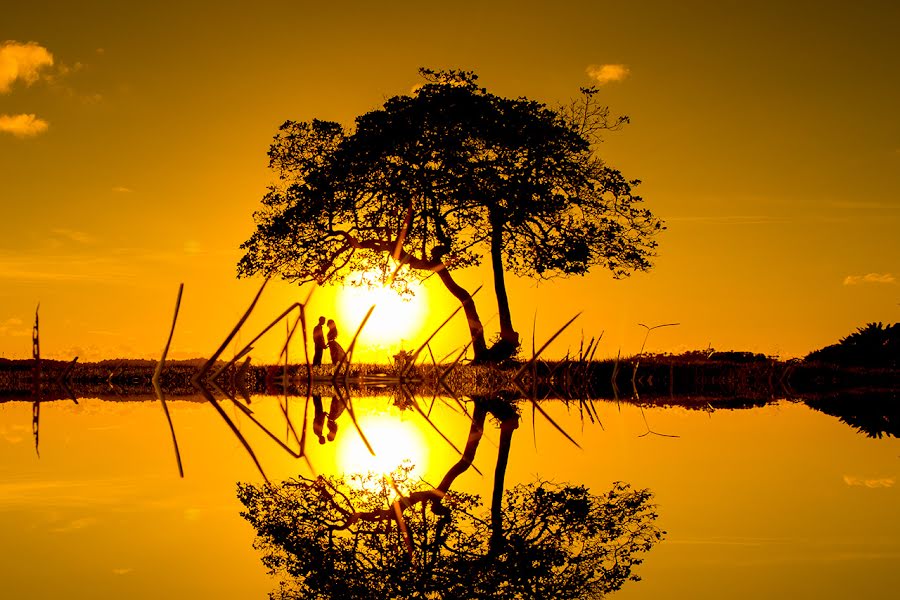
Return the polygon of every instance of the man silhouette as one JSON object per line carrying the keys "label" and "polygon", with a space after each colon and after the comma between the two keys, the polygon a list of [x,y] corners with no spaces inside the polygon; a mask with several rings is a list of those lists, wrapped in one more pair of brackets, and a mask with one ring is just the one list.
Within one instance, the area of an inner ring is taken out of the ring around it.
{"label": "man silhouette", "polygon": [[315,412],[313,424],[313,430],[320,444],[326,444],[326,439],[323,433],[323,430],[326,418],[326,413],[324,412],[321,395],[312,394],[312,398]]}
{"label": "man silhouette", "polygon": [[326,321],[325,317],[319,316],[318,323],[313,329],[314,353],[312,362],[313,366],[322,364],[323,351],[327,346],[323,331],[323,327]]}

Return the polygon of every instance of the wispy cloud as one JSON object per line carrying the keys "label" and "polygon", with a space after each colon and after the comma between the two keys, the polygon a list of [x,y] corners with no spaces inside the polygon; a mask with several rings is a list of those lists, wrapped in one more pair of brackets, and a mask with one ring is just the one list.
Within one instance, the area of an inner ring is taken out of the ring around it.
{"label": "wispy cloud", "polygon": [[872,283],[875,284],[892,284],[896,283],[896,279],[894,275],[890,273],[870,273],[863,275],[848,275],[843,281],[843,285],[855,285]]}
{"label": "wispy cloud", "polygon": [[888,203],[882,202],[860,201],[856,202],[850,201],[835,201],[830,203],[833,207],[841,209],[859,210],[868,209],[893,209],[898,208],[898,205],[893,205]]}
{"label": "wispy cloud", "polygon": [[97,240],[91,235],[81,231],[64,228],[55,228],[50,231],[57,235],[65,238],[71,241],[81,244],[91,244],[96,243]]}
{"label": "wispy cloud", "polygon": [[[88,507],[102,505],[114,505],[123,501],[131,489],[125,480],[86,480],[82,481],[50,480],[42,481],[25,480],[0,482],[0,511],[15,509],[22,507]],[[97,491],[102,490],[102,494]]]}
{"label": "wispy cloud", "polygon": [[15,136],[20,138],[33,137],[47,130],[49,126],[48,122],[38,117],[34,114],[29,114],[7,115],[0,115],[0,132],[10,133]]}
{"label": "wispy cloud", "polygon": [[97,518],[87,517],[82,518],[78,518],[51,529],[50,531],[56,533],[68,533],[84,529],[93,525],[97,522]]}
{"label": "wispy cloud", "polygon": [[672,222],[685,222],[706,223],[718,225],[757,225],[789,222],[784,218],[761,215],[722,215],[720,216],[680,216],[667,217],[665,221]]}
{"label": "wispy cloud", "polygon": [[599,85],[604,85],[610,82],[615,82],[624,80],[630,74],[630,70],[625,64],[590,64],[586,69],[587,75],[593,79]]}
{"label": "wispy cloud", "polygon": [[856,476],[844,475],[843,478],[844,482],[849,486],[855,486],[866,487],[871,489],[884,488],[889,488],[894,486],[896,482],[896,477],[865,478]]}
{"label": "wispy cloud", "polygon": [[10,318],[0,323],[0,336],[21,337],[28,335],[31,333],[29,326],[25,325],[21,319],[15,318]]}
{"label": "wispy cloud", "polygon": [[14,41],[7,41],[0,44],[0,93],[7,93],[15,81],[20,80],[29,86],[40,78],[42,71],[53,65],[54,61],[53,55],[45,48],[35,42],[21,43]]}
{"label": "wispy cloud", "polygon": [[134,570],[133,568],[129,567],[127,568],[114,568],[112,571],[113,574],[119,576],[123,576],[133,572]]}
{"label": "wispy cloud", "polygon": [[125,186],[114,186],[111,190],[112,192],[117,193],[133,193],[134,190]]}
{"label": "wispy cloud", "polygon": [[0,439],[1,439],[10,444],[17,444],[27,439],[31,439],[31,431],[23,425],[14,424],[9,426],[0,426]]}
{"label": "wispy cloud", "polygon": [[79,281],[103,283],[117,283],[133,280],[135,276],[133,267],[110,257],[96,256],[22,256],[0,254],[0,286],[9,281],[65,281],[74,282]]}

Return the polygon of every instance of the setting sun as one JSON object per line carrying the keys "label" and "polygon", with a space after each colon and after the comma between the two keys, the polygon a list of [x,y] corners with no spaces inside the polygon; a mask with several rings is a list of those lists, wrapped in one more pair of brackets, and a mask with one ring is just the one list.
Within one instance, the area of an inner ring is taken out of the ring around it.
{"label": "setting sun", "polygon": [[394,290],[380,283],[380,274],[368,273],[357,273],[347,279],[352,283],[344,287],[339,297],[339,311],[343,325],[343,339],[348,345],[356,329],[362,321],[370,307],[375,306],[373,313],[360,334],[358,343],[368,350],[382,349],[386,352],[392,353],[404,346],[403,342],[413,338],[422,326],[426,315],[427,295],[424,286],[412,281],[409,286],[414,295],[410,297],[404,297]]}

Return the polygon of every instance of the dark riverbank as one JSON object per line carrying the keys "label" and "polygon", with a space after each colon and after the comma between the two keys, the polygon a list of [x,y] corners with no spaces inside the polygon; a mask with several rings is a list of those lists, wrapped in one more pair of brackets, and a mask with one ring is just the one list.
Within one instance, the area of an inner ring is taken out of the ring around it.
{"label": "dark riverbank", "polygon": [[[460,396],[487,395],[500,392],[525,397],[570,399],[609,398],[628,399],[660,405],[671,399],[676,404],[746,405],[786,397],[827,397],[854,389],[896,396],[900,387],[900,370],[841,367],[816,362],[782,361],[748,353],[731,352],[706,357],[693,353],[678,356],[660,355],[589,361],[539,361],[515,376],[523,364],[512,362],[500,366],[419,364],[403,376],[400,365],[352,365],[348,372],[333,380],[333,365],[324,365],[308,371],[306,365],[290,365],[285,378],[283,365],[232,364],[215,381],[225,392],[257,394],[283,394],[285,382],[290,395],[306,395],[309,379],[314,387],[342,384],[366,396],[368,390],[402,383],[409,391],[427,393],[443,388]],[[38,393],[42,399],[80,397],[154,395],[151,381],[158,362],[151,360],[111,360],[89,363],[40,360],[39,371],[34,360],[0,360],[0,399],[32,399]],[[205,360],[194,359],[185,361],[167,361],[159,379],[162,390],[169,396],[191,396],[198,391],[191,381]]]}
{"label": "dark riverbank", "polygon": [[[724,353],[718,357],[693,353],[686,356],[654,355],[617,360],[540,362],[530,365],[511,363],[501,366],[468,365],[419,365],[404,374],[399,365],[353,365],[349,372],[334,379],[332,364],[308,370],[306,365],[291,365],[285,375],[284,366],[266,365],[254,366],[247,362],[227,367],[216,380],[203,383],[210,396],[204,396],[191,380],[206,360],[168,361],[160,377],[161,390],[171,400],[206,402],[211,397],[247,402],[251,395],[330,396],[339,395],[356,397],[391,396],[398,406],[410,407],[414,397],[499,398],[510,401],[563,401],[590,418],[594,401],[612,400],[644,406],[677,406],[691,410],[738,410],[762,406],[785,399],[804,403],[816,410],[835,417],[864,435],[900,437],[900,370],[841,367],[814,362],[780,361],[746,353]],[[114,360],[83,364],[42,359],[38,378],[34,360],[0,360],[0,402],[22,401],[36,404],[92,398],[116,402],[157,401],[151,382],[157,363],[149,360]],[[226,364],[221,362],[211,372]]]}

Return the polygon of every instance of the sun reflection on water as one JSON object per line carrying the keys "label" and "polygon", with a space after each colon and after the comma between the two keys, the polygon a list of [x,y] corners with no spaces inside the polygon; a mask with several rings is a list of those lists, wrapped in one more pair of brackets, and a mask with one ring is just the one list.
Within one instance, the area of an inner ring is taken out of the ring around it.
{"label": "sun reflection on water", "polygon": [[419,478],[426,472],[428,455],[427,446],[421,432],[413,423],[388,414],[360,415],[359,425],[375,452],[374,456],[370,453],[362,439],[356,431],[346,431],[344,436],[339,436],[338,459],[338,467],[347,475],[357,473],[373,473],[377,475],[386,476],[396,471],[404,462],[409,462],[413,467],[409,477]]}

